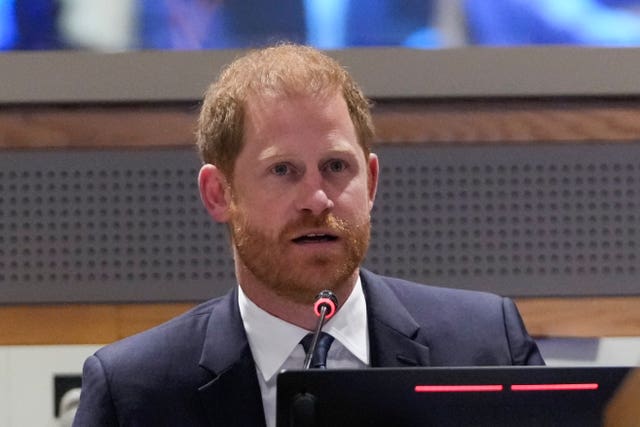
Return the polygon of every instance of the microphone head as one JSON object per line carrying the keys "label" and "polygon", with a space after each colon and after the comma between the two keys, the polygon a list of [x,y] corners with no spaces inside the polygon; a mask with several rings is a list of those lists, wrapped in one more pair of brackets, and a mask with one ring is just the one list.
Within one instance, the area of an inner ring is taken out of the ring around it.
{"label": "microphone head", "polygon": [[316,296],[316,300],[314,304],[314,310],[315,314],[319,317],[321,316],[321,310],[324,306],[325,310],[325,320],[329,319],[334,315],[337,310],[338,302],[337,298],[333,292],[329,290],[323,290]]}

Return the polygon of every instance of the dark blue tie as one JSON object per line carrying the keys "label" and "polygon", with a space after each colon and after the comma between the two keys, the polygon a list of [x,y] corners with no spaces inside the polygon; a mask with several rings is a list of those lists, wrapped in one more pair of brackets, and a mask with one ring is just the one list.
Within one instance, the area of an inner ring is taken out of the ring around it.
{"label": "dark blue tie", "polygon": [[[311,360],[310,368],[318,368],[322,369],[326,368],[326,360],[329,349],[334,339],[332,336],[324,332],[321,332],[318,338],[317,345]],[[309,333],[300,341],[306,353],[308,353],[313,338],[313,334]]]}

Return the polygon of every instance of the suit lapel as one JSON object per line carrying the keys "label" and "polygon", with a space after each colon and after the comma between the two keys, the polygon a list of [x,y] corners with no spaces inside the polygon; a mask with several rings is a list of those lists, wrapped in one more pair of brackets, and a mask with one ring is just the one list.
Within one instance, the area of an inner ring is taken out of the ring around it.
{"label": "suit lapel", "polygon": [[[200,365],[212,373],[213,379],[198,388],[204,410],[211,426],[265,426],[264,411],[254,362],[245,333],[237,304],[237,288],[228,294],[212,309],[203,346]],[[365,270],[361,270],[361,277],[367,305],[369,327],[371,362],[371,367],[390,367],[429,366],[429,348],[417,341],[420,334],[420,328],[382,278]]]}
{"label": "suit lapel", "polygon": [[202,404],[211,426],[265,426],[264,412],[255,365],[244,329],[237,304],[237,289],[235,289],[225,296],[212,310],[207,329],[200,361],[200,366],[210,371],[214,377],[211,381],[199,387]]}
{"label": "suit lapel", "polygon": [[391,290],[381,277],[365,270],[361,270],[361,277],[367,305],[371,361],[371,367],[393,367],[430,366],[429,347],[416,341],[420,334],[420,327]]}

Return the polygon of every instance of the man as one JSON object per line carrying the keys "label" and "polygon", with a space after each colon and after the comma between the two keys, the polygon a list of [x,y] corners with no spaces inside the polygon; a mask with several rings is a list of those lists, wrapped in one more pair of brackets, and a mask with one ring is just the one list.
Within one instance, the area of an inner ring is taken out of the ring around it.
{"label": "man", "polygon": [[323,329],[335,338],[329,351],[327,368],[401,367],[410,366],[543,364],[534,341],[528,336],[512,301],[484,293],[435,288],[379,276],[359,268],[369,243],[370,213],[375,197],[379,169],[377,156],[368,151],[373,132],[368,104],[357,84],[335,61],[311,48],[293,45],[282,45],[254,52],[232,63],[207,91],[199,120],[198,145],[205,164],[198,175],[202,200],[212,219],[230,225],[238,286],[226,296],[206,302],[187,313],[160,326],[102,349],[85,362],[81,401],[75,426],[137,425],[224,426],[274,426],[276,376],[281,369],[301,369],[305,354],[299,342],[314,327],[317,319],[311,308],[315,297],[323,288],[333,290],[340,304],[337,312]]}

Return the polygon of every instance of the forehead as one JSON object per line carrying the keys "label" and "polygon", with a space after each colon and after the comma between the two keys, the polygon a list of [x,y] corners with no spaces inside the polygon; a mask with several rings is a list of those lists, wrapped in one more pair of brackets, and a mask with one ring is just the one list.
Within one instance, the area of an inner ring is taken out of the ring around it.
{"label": "forehead", "polygon": [[273,142],[290,137],[301,141],[311,138],[325,137],[329,139],[340,138],[358,142],[355,127],[351,119],[346,102],[341,94],[337,92],[333,92],[326,94],[300,95],[258,96],[252,97],[246,102],[244,125],[245,144]]}
{"label": "forehead", "polygon": [[346,102],[341,92],[334,90],[314,91],[292,90],[288,92],[280,92],[268,91],[265,93],[258,93],[247,97],[245,101],[245,109],[246,117],[251,121],[264,116],[282,116],[283,113],[290,111],[300,114],[310,111],[316,112],[338,107],[342,105],[346,108]]}

